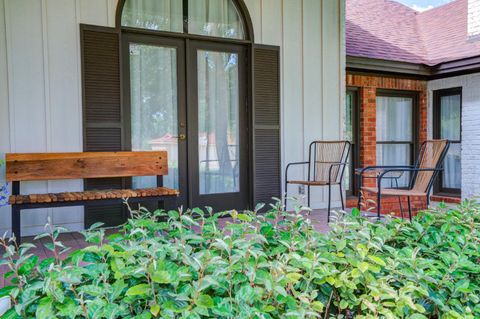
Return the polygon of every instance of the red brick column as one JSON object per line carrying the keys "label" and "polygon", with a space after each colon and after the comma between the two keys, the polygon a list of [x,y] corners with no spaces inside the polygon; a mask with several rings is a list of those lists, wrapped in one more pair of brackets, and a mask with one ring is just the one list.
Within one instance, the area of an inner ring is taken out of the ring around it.
{"label": "red brick column", "polygon": [[[359,129],[360,151],[360,166],[363,167],[376,165],[376,87],[362,87],[360,90],[360,98],[361,102],[360,109],[360,125]],[[375,179],[365,179],[363,185],[366,186],[375,186]]]}

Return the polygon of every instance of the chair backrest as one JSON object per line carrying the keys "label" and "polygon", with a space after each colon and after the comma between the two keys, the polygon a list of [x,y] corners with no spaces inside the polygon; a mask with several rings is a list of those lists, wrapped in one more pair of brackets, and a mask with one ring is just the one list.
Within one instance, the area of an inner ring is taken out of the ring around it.
{"label": "chair backrest", "polygon": [[[443,165],[443,162],[448,151],[449,145],[448,140],[429,140],[422,143],[418,159],[416,164],[416,168],[423,169],[441,169]],[[438,174],[438,171],[418,171],[412,177],[412,185],[411,189],[421,192],[428,192],[433,185],[434,180]]]}
{"label": "chair backrest", "polygon": [[[310,162],[314,171],[309,173],[309,178],[314,181],[329,181],[330,167],[335,163],[347,163],[351,145],[351,143],[347,141],[315,141],[310,144],[309,155]],[[331,182],[339,182],[343,177],[345,166],[334,166],[331,170]]]}
{"label": "chair backrest", "polygon": [[70,153],[14,153],[6,154],[6,180],[10,182],[49,180],[80,179],[87,178],[99,178],[162,175],[168,175],[168,169],[167,152],[163,151],[152,151],[148,152],[92,152]]}

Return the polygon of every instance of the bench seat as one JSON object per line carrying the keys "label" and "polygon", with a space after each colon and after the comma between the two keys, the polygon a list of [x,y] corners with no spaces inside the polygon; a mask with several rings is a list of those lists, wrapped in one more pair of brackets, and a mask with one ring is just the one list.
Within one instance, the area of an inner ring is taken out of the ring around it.
{"label": "bench seat", "polygon": [[176,190],[163,187],[155,187],[157,188],[133,189],[103,190],[94,191],[72,192],[53,193],[45,194],[13,195],[9,196],[9,201],[10,205],[34,204],[68,202],[106,199],[122,199],[142,197],[143,198],[165,196],[178,196],[179,192]]}

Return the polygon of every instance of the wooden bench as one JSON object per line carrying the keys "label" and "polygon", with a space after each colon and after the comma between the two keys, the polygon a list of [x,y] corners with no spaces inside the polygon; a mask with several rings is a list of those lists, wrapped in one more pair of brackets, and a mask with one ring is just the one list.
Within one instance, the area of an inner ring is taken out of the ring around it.
{"label": "wooden bench", "polygon": [[[19,241],[21,239],[20,222],[22,209],[30,209],[52,207],[116,204],[121,203],[128,198],[129,203],[136,203],[146,200],[162,201],[167,205],[173,207],[176,203],[179,192],[175,190],[163,187],[163,176],[168,174],[167,152],[163,151],[153,152],[95,152],[73,153],[44,153],[6,154],[6,180],[12,183],[12,194],[9,199],[12,209],[12,231]],[[136,176],[157,176],[157,187],[145,189],[127,189],[69,192],[57,193],[21,195],[20,190],[20,182],[77,179],[87,179],[129,177]]]}

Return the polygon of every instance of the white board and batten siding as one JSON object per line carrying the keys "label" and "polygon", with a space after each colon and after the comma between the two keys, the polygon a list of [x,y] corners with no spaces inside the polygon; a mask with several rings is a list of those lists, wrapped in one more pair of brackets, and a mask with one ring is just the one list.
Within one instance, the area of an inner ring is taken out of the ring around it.
{"label": "white board and batten siding", "polygon": [[429,137],[432,138],[433,100],[433,95],[435,90],[462,87],[462,121],[461,125],[462,131],[461,160],[462,180],[461,184],[462,198],[470,198],[480,196],[480,167],[478,160],[480,157],[480,131],[478,128],[480,121],[480,73],[454,77],[430,81],[428,82],[429,117]]}
{"label": "white board and batten siding", "polygon": [[[79,27],[80,23],[114,27],[117,0],[0,0],[0,153],[13,152],[25,152],[82,151],[82,123],[81,78]],[[283,167],[289,162],[307,160],[307,145],[314,139],[341,139],[344,92],[344,0],[245,0],[253,21],[256,43],[281,46],[282,83],[282,159]],[[22,231],[25,236],[40,233],[49,215],[55,224],[64,226],[72,230],[80,230],[83,226],[83,209],[79,207],[25,211],[22,216]],[[82,190],[82,181],[24,183],[23,192],[49,192]],[[0,233],[10,229],[10,207],[2,207],[0,211]],[[312,195],[312,207],[325,207],[326,192],[314,191]],[[292,173],[295,178],[304,178],[306,172],[299,170]],[[291,187],[290,195],[298,195],[298,189]],[[4,167],[0,174],[0,178],[4,178]]]}

